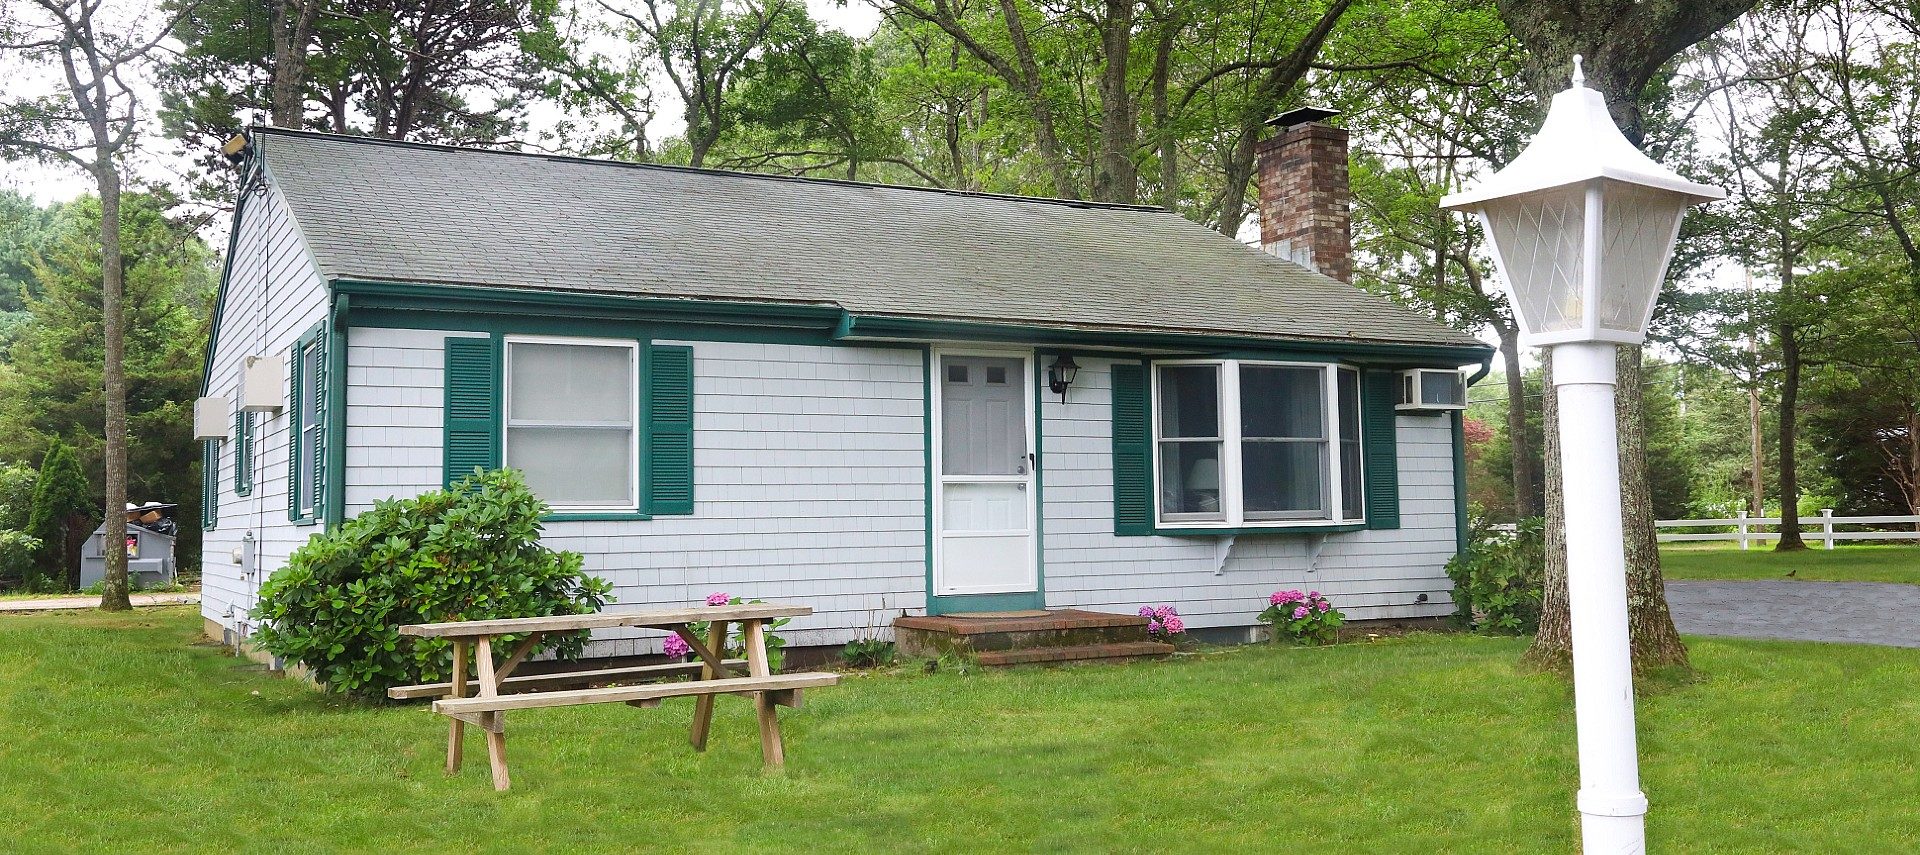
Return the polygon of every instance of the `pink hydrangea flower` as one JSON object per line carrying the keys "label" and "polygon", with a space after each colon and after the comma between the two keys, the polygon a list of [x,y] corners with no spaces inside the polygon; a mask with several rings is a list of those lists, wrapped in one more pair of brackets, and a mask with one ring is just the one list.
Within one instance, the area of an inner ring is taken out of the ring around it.
{"label": "pink hydrangea flower", "polygon": [[1154,615],[1164,620],[1171,616],[1175,616],[1179,613],[1170,605],[1163,605],[1158,607],[1154,611]]}
{"label": "pink hydrangea flower", "polygon": [[1307,595],[1308,598],[1317,600],[1321,598],[1320,592],[1316,591],[1310,591]]}
{"label": "pink hydrangea flower", "polygon": [[720,606],[729,604],[731,597],[729,594],[722,592],[710,593],[706,598],[706,605],[711,606]]}
{"label": "pink hydrangea flower", "polygon": [[1163,622],[1157,619],[1151,619],[1148,628],[1150,634],[1158,634],[1164,632],[1164,626]]}
{"label": "pink hydrangea flower", "polygon": [[1184,633],[1185,629],[1183,620],[1177,615],[1170,615],[1163,620],[1163,627],[1168,635]]}
{"label": "pink hydrangea flower", "polygon": [[1316,603],[1316,608],[1318,612],[1325,613],[1330,609],[1330,603],[1323,599]]}
{"label": "pink hydrangea flower", "polygon": [[1304,599],[1304,595],[1298,590],[1287,590],[1275,592],[1270,598],[1270,604],[1275,605],[1283,605],[1289,603],[1296,602]]}
{"label": "pink hydrangea flower", "polygon": [[663,651],[668,657],[678,659],[691,653],[691,646],[677,634],[666,637],[663,643]]}
{"label": "pink hydrangea flower", "polygon": [[1294,619],[1301,619],[1307,617],[1309,614],[1309,609],[1303,605],[1295,608],[1292,614]]}
{"label": "pink hydrangea flower", "polygon": [[1142,606],[1138,611],[1138,616],[1155,617],[1155,609],[1150,606]]}

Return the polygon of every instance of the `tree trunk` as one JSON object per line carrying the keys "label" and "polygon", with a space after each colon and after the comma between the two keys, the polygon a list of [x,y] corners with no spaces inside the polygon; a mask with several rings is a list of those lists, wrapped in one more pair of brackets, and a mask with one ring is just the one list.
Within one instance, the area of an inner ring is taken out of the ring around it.
{"label": "tree trunk", "polygon": [[1782,552],[1805,550],[1797,508],[1799,497],[1796,466],[1797,422],[1797,399],[1802,371],[1801,358],[1797,328],[1791,324],[1782,324],[1778,331],[1781,354],[1782,375],[1778,408],[1779,434],[1778,481],[1781,507],[1779,533],[1775,549]]}
{"label": "tree trunk", "polygon": [[274,58],[272,74],[270,115],[273,126],[283,128],[299,128],[303,121],[308,49],[321,0],[278,0],[274,3],[271,23]]}
{"label": "tree trunk", "polygon": [[1552,350],[1545,349],[1541,351],[1542,372],[1543,463],[1545,488],[1544,509],[1545,562],[1542,618],[1538,631],[1524,658],[1529,663],[1548,670],[1564,672],[1571,670],[1571,644],[1567,578],[1566,519],[1561,479],[1560,438],[1556,426],[1558,422],[1558,403],[1553,384]]}
{"label": "tree trunk", "polygon": [[1173,20],[1169,19],[1163,23],[1159,40],[1156,44],[1151,91],[1154,131],[1158,138],[1160,205],[1168,211],[1177,211],[1180,194],[1180,178],[1178,158],[1178,140],[1171,128],[1170,82],[1172,55],[1176,35],[1181,27]]}
{"label": "tree trunk", "polygon": [[1138,195],[1138,178],[1133,156],[1137,133],[1129,76],[1134,15],[1134,0],[1105,0],[1105,13],[1100,29],[1104,62],[1099,87],[1102,104],[1098,162],[1094,177],[1093,198],[1098,201],[1134,203]]}
{"label": "tree trunk", "polygon": [[1749,422],[1751,467],[1750,478],[1750,494],[1748,508],[1751,516],[1764,516],[1764,437],[1762,419],[1762,407],[1758,389],[1749,389]]}
{"label": "tree trunk", "polygon": [[1054,196],[1065,199],[1079,199],[1079,190],[1072,176],[1072,171],[1058,141],[1051,104],[1046,95],[1043,77],[1018,6],[1011,0],[1000,0],[1001,11],[1018,66],[1018,78],[1013,81],[1027,98],[1035,120],[1036,144],[1054,184]]}
{"label": "tree trunk", "polygon": [[1517,328],[1499,325],[1500,348],[1506,380],[1508,400],[1507,427],[1511,457],[1512,500],[1515,519],[1522,520],[1535,516],[1538,512],[1535,507],[1530,438],[1527,428],[1527,412],[1525,383],[1519,352]]}
{"label": "tree trunk", "polygon": [[103,336],[104,357],[103,372],[105,408],[104,462],[105,466],[105,512],[104,547],[106,568],[101,609],[109,611],[131,610],[126,549],[127,453],[126,380],[124,366],[124,276],[121,243],[120,204],[120,176],[110,153],[102,152],[96,172],[102,212],[101,237]]}
{"label": "tree trunk", "polygon": [[1619,380],[1616,410],[1620,443],[1623,513],[1623,532],[1627,569],[1627,594],[1632,662],[1636,672],[1665,667],[1690,667],[1687,652],[1673,623],[1665,595],[1645,452],[1644,381],[1642,370],[1642,347],[1618,346],[1615,364]]}

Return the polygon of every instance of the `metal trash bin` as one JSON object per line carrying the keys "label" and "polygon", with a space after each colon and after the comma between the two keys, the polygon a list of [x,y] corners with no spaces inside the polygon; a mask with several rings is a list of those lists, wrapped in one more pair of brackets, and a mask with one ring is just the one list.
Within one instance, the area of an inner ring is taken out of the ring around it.
{"label": "metal trash bin", "polygon": [[[176,580],[174,521],[172,515],[176,505],[157,503],[143,505],[128,504],[126,529],[129,581],[134,589],[147,589],[173,585]],[[104,522],[88,539],[82,550],[80,561],[80,586],[85,588],[104,580],[106,569],[104,540],[105,528]]]}

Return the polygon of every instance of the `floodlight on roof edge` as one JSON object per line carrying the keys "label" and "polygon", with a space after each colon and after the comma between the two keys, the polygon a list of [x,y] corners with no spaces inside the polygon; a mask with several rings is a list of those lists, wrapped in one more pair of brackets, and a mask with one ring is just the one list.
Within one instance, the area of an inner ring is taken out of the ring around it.
{"label": "floodlight on roof edge", "polygon": [[1615,397],[1617,344],[1641,344],[1687,207],[1726,196],[1721,188],[1690,182],[1638,151],[1614,125],[1601,94],[1585,87],[1580,58],[1575,56],[1573,86],[1555,96],[1541,131],[1508,167],[1441,202],[1443,208],[1477,214],[1490,241],[1501,278],[1507,283],[1524,344],[1551,348],[1552,382],[1557,404],[1563,503],[1574,512],[1563,514],[1580,783],[1576,798],[1585,853],[1644,853],[1647,804],[1638,776]]}

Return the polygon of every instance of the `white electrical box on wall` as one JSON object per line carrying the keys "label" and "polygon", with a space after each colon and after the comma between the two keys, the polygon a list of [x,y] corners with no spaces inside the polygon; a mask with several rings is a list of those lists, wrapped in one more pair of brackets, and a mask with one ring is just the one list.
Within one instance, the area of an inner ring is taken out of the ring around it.
{"label": "white electrical box on wall", "polygon": [[1458,370],[1415,369],[1402,371],[1400,392],[1395,410],[1406,412],[1437,412],[1466,409],[1466,385],[1464,376]]}
{"label": "white electrical box on wall", "polygon": [[211,396],[197,398],[194,407],[194,428],[195,440],[215,440],[227,438],[232,428],[228,398]]}
{"label": "white electrical box on wall", "polygon": [[284,362],[281,356],[248,356],[245,361],[241,387],[241,409],[250,412],[277,412],[283,408],[286,400]]}

